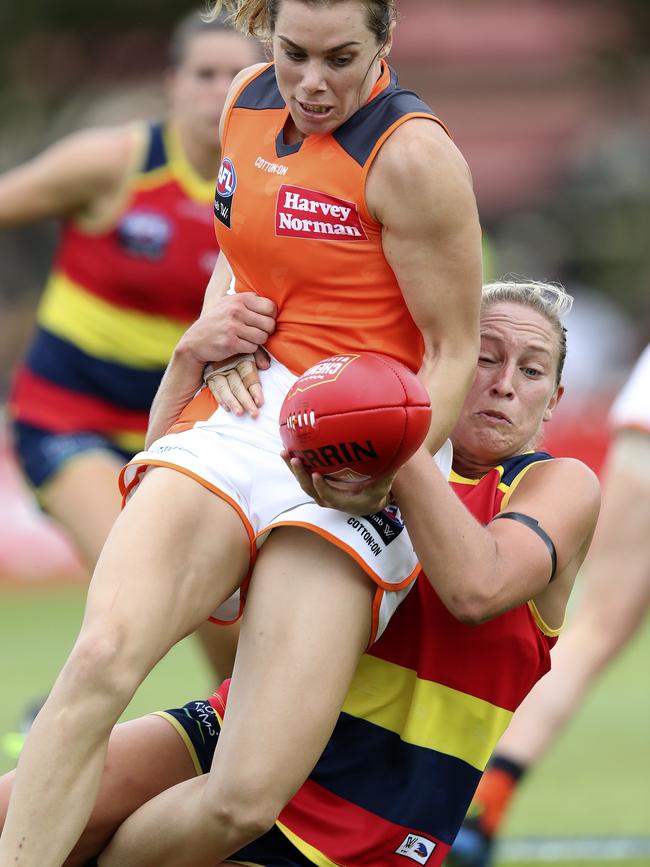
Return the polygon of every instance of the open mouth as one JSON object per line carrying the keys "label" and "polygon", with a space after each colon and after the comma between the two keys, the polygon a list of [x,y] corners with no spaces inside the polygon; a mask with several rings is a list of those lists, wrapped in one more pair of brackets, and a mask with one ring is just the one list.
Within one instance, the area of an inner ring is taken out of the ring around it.
{"label": "open mouth", "polygon": [[309,117],[319,119],[325,118],[332,113],[333,107],[316,104],[308,103],[297,100],[297,102],[303,114]]}

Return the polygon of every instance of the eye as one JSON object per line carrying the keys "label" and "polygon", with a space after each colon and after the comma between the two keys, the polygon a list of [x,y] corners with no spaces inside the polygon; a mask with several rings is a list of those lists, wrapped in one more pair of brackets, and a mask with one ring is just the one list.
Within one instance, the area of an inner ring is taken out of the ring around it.
{"label": "eye", "polygon": [[284,53],[287,58],[292,61],[298,63],[304,61],[306,57],[305,53],[289,48],[284,48]]}
{"label": "eye", "polygon": [[522,367],[521,369],[523,373],[527,376],[531,378],[538,378],[542,375],[542,371],[534,368],[528,367]]}
{"label": "eye", "polygon": [[484,355],[480,355],[478,360],[480,364],[486,365],[495,363],[495,362],[494,358]]}
{"label": "eye", "polygon": [[329,61],[330,65],[334,68],[342,68],[348,65],[352,62],[352,56],[337,56],[339,57],[330,58]]}

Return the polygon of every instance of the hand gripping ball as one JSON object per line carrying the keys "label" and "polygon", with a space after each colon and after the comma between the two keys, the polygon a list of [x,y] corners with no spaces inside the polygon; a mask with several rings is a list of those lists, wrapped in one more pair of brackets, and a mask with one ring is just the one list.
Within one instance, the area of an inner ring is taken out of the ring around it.
{"label": "hand gripping ball", "polygon": [[280,434],[285,449],[294,456],[299,457],[308,470],[320,473],[331,481],[343,484],[358,484],[393,473],[418,449],[427,434],[431,418],[431,406],[427,391],[413,372],[402,364],[387,356],[369,352],[328,357],[310,368],[293,384],[286,396],[280,411]]}

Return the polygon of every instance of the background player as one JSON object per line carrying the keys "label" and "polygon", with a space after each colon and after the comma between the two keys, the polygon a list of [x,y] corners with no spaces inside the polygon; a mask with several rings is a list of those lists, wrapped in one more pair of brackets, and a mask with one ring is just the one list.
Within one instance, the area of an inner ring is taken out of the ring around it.
{"label": "background player", "polygon": [[508,805],[525,773],[536,764],[578,710],[588,690],[598,676],[626,645],[643,622],[650,602],[650,392],[650,345],[641,356],[627,383],[612,406],[610,417],[613,435],[604,475],[602,511],[593,545],[584,568],[584,578],[578,602],[566,631],[553,652],[553,667],[522,705],[501,740],[480,785],[450,858],[452,864],[482,867],[491,863],[492,844],[506,816]]}
{"label": "background player", "polygon": [[[62,219],[60,243],[38,313],[38,324],[24,361],[17,373],[8,405],[15,448],[23,472],[45,510],[68,530],[91,571],[119,510],[118,470],[143,445],[150,407],[171,352],[181,334],[200,313],[205,285],[219,253],[212,226],[212,204],[220,154],[218,122],[233,75],[258,58],[259,46],[217,20],[206,24],[196,11],[181,21],[171,37],[166,83],[170,114],[162,123],[133,123],[118,127],[85,130],[70,135],[33,160],[0,176],[0,228],[15,227],[52,216]],[[245,337],[253,316],[270,305],[251,295],[222,300],[214,315],[215,351],[222,357],[251,348]],[[232,667],[227,648],[220,673],[215,654],[211,655],[218,674],[225,675]]]}

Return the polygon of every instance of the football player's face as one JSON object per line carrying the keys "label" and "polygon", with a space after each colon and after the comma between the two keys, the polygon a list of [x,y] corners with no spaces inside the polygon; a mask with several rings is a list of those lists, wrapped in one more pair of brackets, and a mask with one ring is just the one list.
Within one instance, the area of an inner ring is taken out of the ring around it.
{"label": "football player's face", "polygon": [[475,380],[465,402],[452,436],[455,451],[471,455],[488,465],[533,447],[543,423],[549,420],[563,390],[556,383],[559,352],[559,342],[554,327],[544,315],[528,306],[515,303],[499,303],[491,306],[481,314],[481,344]]}
{"label": "football player's face", "polygon": [[300,137],[331,132],[343,123],[366,102],[380,71],[380,58],[387,54],[388,46],[379,46],[375,35],[368,27],[366,5],[360,0],[344,0],[324,5],[309,5],[297,0],[281,0],[273,37],[273,49],[278,85]]}

